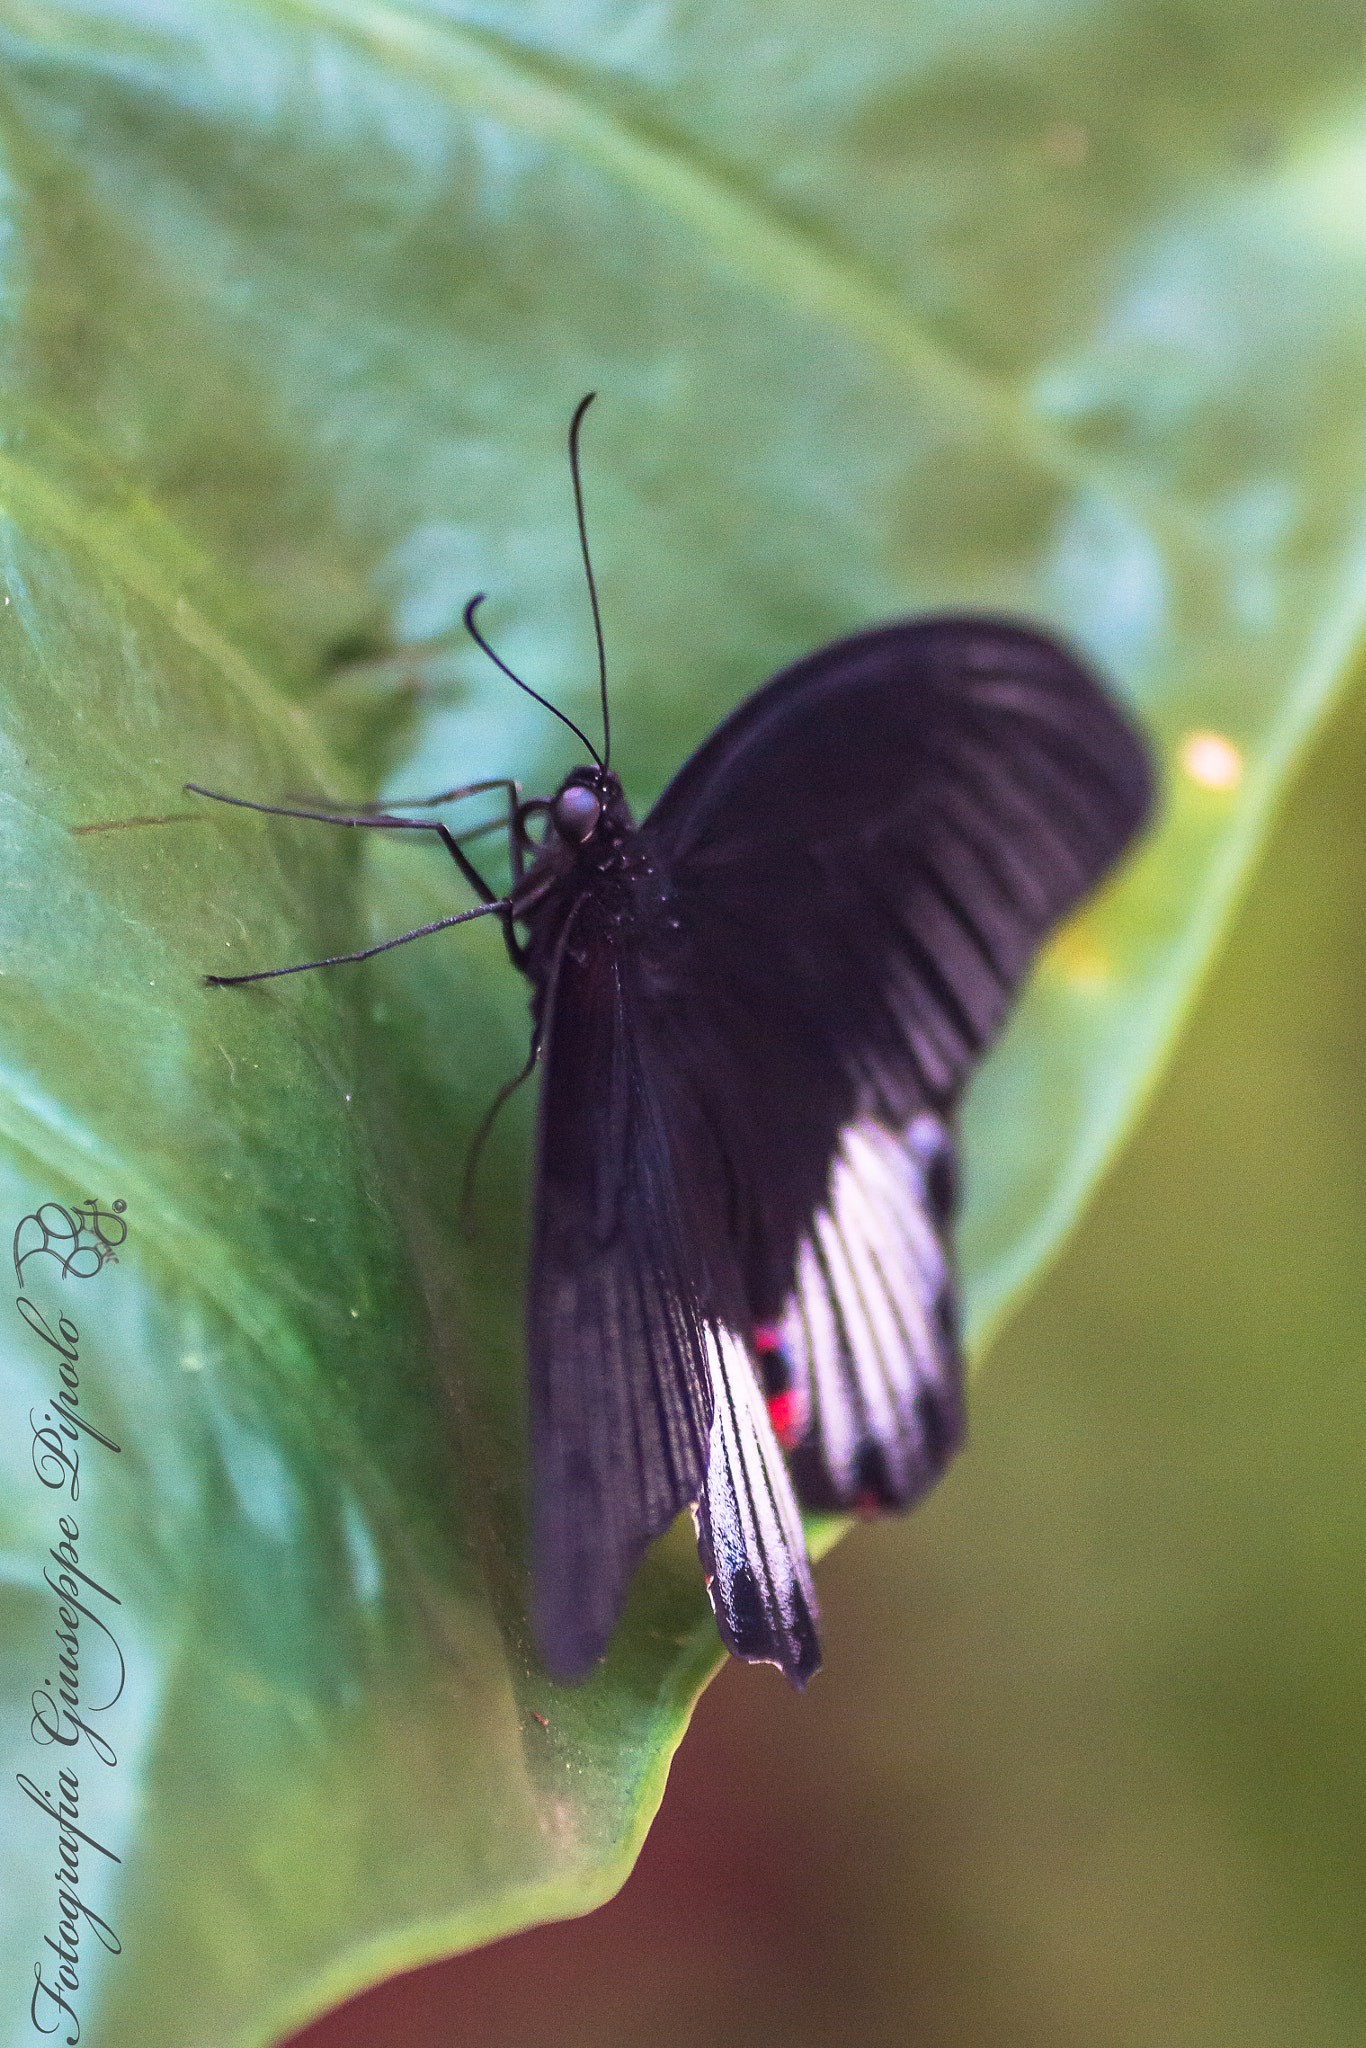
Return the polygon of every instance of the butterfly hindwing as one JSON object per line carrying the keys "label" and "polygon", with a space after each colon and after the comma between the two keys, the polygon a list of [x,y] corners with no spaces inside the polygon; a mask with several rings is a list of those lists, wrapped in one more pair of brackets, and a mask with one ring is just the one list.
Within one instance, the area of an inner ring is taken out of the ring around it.
{"label": "butterfly hindwing", "polygon": [[943,1121],[923,1112],[903,1131],[893,1131],[871,1119],[858,1119],[844,1131],[832,1167],[827,1201],[817,1211],[797,1249],[793,1288],[777,1325],[762,1332],[770,1410],[780,1422],[798,1496],[811,1509],[904,1509],[934,1482],[960,1441],[963,1425],[962,1376],[951,1243],[953,1145]]}
{"label": "butterfly hindwing", "polygon": [[773,1662],[800,1688],[819,1666],[818,1611],[797,1503],[746,1348],[736,1333],[721,1327],[712,1334],[714,1406],[705,1486],[694,1512],[701,1558],[720,1633],[731,1653],[747,1661]]}

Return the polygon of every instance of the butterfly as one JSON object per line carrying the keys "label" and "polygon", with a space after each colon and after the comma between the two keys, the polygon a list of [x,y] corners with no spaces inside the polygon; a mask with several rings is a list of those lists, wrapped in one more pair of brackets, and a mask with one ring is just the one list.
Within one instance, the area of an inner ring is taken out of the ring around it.
{"label": "butterfly", "polygon": [[[963,1088],[1045,936],[1104,876],[1146,819],[1153,785],[1145,744],[1080,661],[1046,634],[1003,619],[953,614],[885,625],[826,646],[773,676],[711,734],[637,823],[611,764],[602,629],[586,538],[577,446],[585,398],[570,427],[571,474],[598,646],[604,743],[568,775],[552,798],[523,801],[515,784],[472,784],[423,805],[493,787],[506,789],[513,883],[499,897],[446,825],[372,808],[330,821],[439,833],[481,903],[351,959],[481,915],[499,916],[511,959],[532,984],[532,1066],[542,1069],[527,1313],[535,1628],[545,1663],[562,1680],[582,1679],[603,1655],[637,1566],[651,1541],[688,1508],[720,1636],[737,1658],[774,1663],[800,1688],[820,1665],[819,1617],[800,1511],[906,1509],[933,1483],[962,1439],[965,1404],[954,1263],[955,1115]],[[465,621],[480,646],[512,676],[475,625],[476,597]]]}

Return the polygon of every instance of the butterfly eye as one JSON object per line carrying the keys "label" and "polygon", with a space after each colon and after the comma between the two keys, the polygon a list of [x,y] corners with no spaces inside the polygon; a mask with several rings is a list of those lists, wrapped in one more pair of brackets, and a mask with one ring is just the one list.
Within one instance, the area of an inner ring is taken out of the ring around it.
{"label": "butterfly eye", "polygon": [[590,789],[580,784],[572,784],[559,794],[552,807],[552,814],[556,827],[564,839],[572,843],[581,843],[591,837],[602,815],[601,799]]}

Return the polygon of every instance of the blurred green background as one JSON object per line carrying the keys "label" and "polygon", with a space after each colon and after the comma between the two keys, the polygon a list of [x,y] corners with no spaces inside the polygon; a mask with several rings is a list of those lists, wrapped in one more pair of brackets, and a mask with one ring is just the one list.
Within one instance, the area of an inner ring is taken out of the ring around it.
{"label": "blurred green background", "polygon": [[1358,690],[1324,732],[1291,796],[1233,933],[1150,1113],[1057,1266],[994,1347],[975,1383],[972,1443],[936,1496],[911,1520],[859,1530],[820,1569],[828,1666],[803,1699],[770,1673],[728,1668],[702,1700],[638,1868],[618,1898],[587,1919],[538,1930],[384,1987],[299,2037],[298,2048],[509,2048],[654,2043],[660,2048],[802,2048],[842,2040],[885,2048],[1359,2048],[1366,2034],[1366,1630],[1362,1630],[1366,1421],[1366,702]]}
{"label": "blurred green background", "polygon": [[[574,714],[592,718],[593,656],[562,446],[573,401],[601,387],[584,456],[622,768],[647,803],[695,742],[778,664],[871,620],[943,606],[1017,612],[1062,631],[1112,677],[1154,738],[1168,801],[1141,857],[1050,953],[968,1103],[964,1279],[975,1334],[1056,1247],[1154,1071],[1286,774],[1366,642],[1366,54],[1359,0],[891,0],[53,0],[0,0],[0,912],[0,1179],[7,1205],[118,1189],[138,1227],[101,1310],[100,1410],[128,1447],[89,1501],[99,1566],[127,1597],[129,1668],[116,1771],[90,1788],[117,1854],[101,1895],[125,1947],[86,1987],[93,2048],[259,2048],[364,1982],[601,1898],[625,1877],[693,1699],[719,1653],[690,1542],[664,1541],[644,1564],[605,1666],[578,1692],[550,1686],[525,1627],[521,1307],[531,1105],[525,1092],[489,1145],[475,1245],[456,1221],[463,1144],[526,1046],[525,996],[491,929],[219,1000],[203,969],[304,960],[452,909],[444,863],[220,807],[183,830],[74,837],[70,827],[174,808],[186,778],[248,793],[414,788],[512,767],[543,789],[571,764],[565,734],[448,628],[480,587],[501,653]],[[855,1537],[824,1570],[830,1671],[802,1703],[767,1673],[727,1673],[706,1701],[641,1876],[603,1917],[476,1956],[360,2015],[363,2042],[425,2038],[392,2001],[429,1996],[437,2041],[868,2040],[1359,2042],[1357,1527],[1350,994],[1360,727],[1345,713],[1312,767],[1206,1022],[1102,1207],[978,1382],[974,1447],[922,1516]],[[17,1430],[0,1434],[0,1692],[22,1700],[51,1634],[40,1592],[46,1512]],[[0,1960],[28,1978],[51,1861],[41,1835],[0,1833]],[[23,1417],[46,1385],[19,1328],[0,1340],[0,1412]],[[1205,729],[1239,749],[1241,782],[1202,786],[1186,748]],[[11,1774],[33,1746],[14,1714],[0,1728]]]}

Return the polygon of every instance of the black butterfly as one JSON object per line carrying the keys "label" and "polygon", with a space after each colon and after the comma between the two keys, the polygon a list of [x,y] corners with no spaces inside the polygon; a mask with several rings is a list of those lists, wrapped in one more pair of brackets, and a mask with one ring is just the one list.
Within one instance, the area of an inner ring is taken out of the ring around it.
{"label": "black butterfly", "polygon": [[[991,618],[946,615],[890,625],[835,643],[783,671],[742,704],[690,758],[640,825],[633,822],[605,745],[546,802],[507,797],[514,884],[497,898],[444,825],[370,810],[344,822],[437,831],[483,900],[423,930],[499,914],[511,957],[533,984],[533,1055],[543,1066],[528,1315],[536,1631],[550,1669],[577,1680],[601,1657],[644,1548],[688,1506],[721,1636],[737,1657],[776,1663],[798,1687],[819,1667],[817,1608],[798,1509],[903,1509],[932,1483],[962,1438],[963,1397],[952,1246],[956,1101],[1042,939],[1110,867],[1147,815],[1152,787],[1144,746],[1078,661],[1042,633]],[[570,428],[571,464],[582,537],[577,437],[586,399]],[[584,543],[601,667],[603,637]]]}

